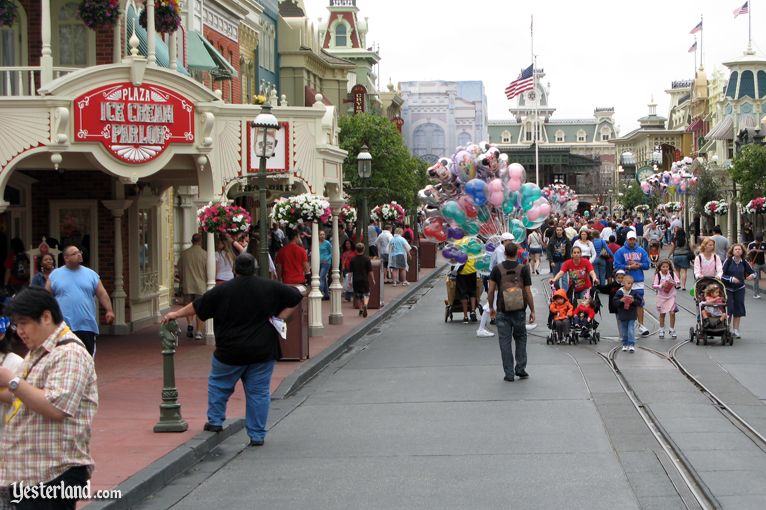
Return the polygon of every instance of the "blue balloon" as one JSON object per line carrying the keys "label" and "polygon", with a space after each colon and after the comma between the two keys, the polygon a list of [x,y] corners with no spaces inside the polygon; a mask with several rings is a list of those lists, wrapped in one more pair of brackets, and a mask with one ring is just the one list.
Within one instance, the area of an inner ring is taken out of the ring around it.
{"label": "blue balloon", "polygon": [[449,227],[447,233],[448,238],[458,240],[463,238],[465,234],[462,229]]}
{"label": "blue balloon", "polygon": [[487,186],[485,181],[475,178],[467,182],[464,189],[466,194],[470,196],[476,206],[481,206],[485,205],[487,201],[486,190]]}

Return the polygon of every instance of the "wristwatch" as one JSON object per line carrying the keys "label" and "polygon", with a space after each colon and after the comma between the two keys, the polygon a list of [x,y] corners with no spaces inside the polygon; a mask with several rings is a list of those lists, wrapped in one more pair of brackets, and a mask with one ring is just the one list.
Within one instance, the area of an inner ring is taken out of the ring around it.
{"label": "wristwatch", "polygon": [[8,389],[13,392],[17,389],[20,383],[21,380],[18,376],[11,379],[8,384]]}

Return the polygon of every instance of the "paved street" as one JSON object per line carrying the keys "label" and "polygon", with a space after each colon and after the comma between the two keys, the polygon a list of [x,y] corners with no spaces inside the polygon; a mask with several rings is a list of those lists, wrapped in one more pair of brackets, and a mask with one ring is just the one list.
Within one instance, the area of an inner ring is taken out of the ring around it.
{"label": "paved street", "polygon": [[[246,448],[242,433],[222,443],[218,456],[232,461],[208,459],[149,500],[141,508],[197,509],[202,507],[265,508],[691,508],[700,508],[599,352],[607,353],[617,344],[614,318],[605,313],[600,330],[604,338],[599,346],[546,346],[544,276],[534,277],[536,304],[542,325],[529,334],[529,380],[504,383],[496,337],[476,339],[474,324],[443,323],[443,280],[422,289],[416,302],[403,308],[293,397],[275,402],[270,433],[263,448]],[[766,453],[737,429],[666,359],[641,348],[635,354],[619,353],[615,361],[636,394],[687,458],[707,491],[724,508],[764,508],[766,504]],[[684,345],[677,358],[760,432],[766,431],[764,344],[759,317],[766,313],[766,303],[748,298],[749,316],[743,320],[743,340],[735,340],[733,347]],[[638,343],[664,353],[679,342],[653,334]],[[694,317],[682,310],[678,322],[679,340],[687,337]],[[681,303],[692,309],[692,299],[686,294]],[[653,293],[648,293],[649,310],[653,309]],[[656,332],[656,323],[649,319],[646,324]]]}

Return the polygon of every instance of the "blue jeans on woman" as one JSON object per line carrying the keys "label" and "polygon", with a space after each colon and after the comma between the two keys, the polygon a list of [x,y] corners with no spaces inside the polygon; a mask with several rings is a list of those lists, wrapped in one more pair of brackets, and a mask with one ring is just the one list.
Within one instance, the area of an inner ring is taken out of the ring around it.
{"label": "blue jeans on woman", "polygon": [[593,262],[592,264],[600,285],[605,285],[607,278],[607,260],[599,255]]}
{"label": "blue jeans on woman", "polygon": [[320,262],[320,290],[324,298],[329,298],[329,292],[328,277],[331,265],[331,262]]}
{"label": "blue jeans on woman", "polygon": [[213,355],[211,365],[211,370],[208,380],[208,423],[215,426],[222,425],[225,420],[227,403],[236,386],[237,381],[241,379],[246,397],[246,419],[245,424],[248,435],[251,440],[262,441],[266,434],[266,427],[270,403],[270,384],[275,361],[271,361],[246,365],[229,365],[221,362]]}
{"label": "blue jeans on woman", "polygon": [[626,321],[618,320],[618,329],[624,346],[635,346],[635,325],[636,321],[632,320]]}

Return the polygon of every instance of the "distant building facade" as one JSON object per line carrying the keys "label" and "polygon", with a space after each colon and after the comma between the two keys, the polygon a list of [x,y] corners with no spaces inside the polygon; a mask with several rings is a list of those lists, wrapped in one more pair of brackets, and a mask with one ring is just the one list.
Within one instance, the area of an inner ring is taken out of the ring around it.
{"label": "distant building facade", "polygon": [[399,83],[399,88],[403,103],[401,114],[403,125],[402,133],[406,144],[413,155],[428,162],[435,162],[439,157],[451,155],[457,146],[489,139],[487,103],[483,81],[409,81]]}

